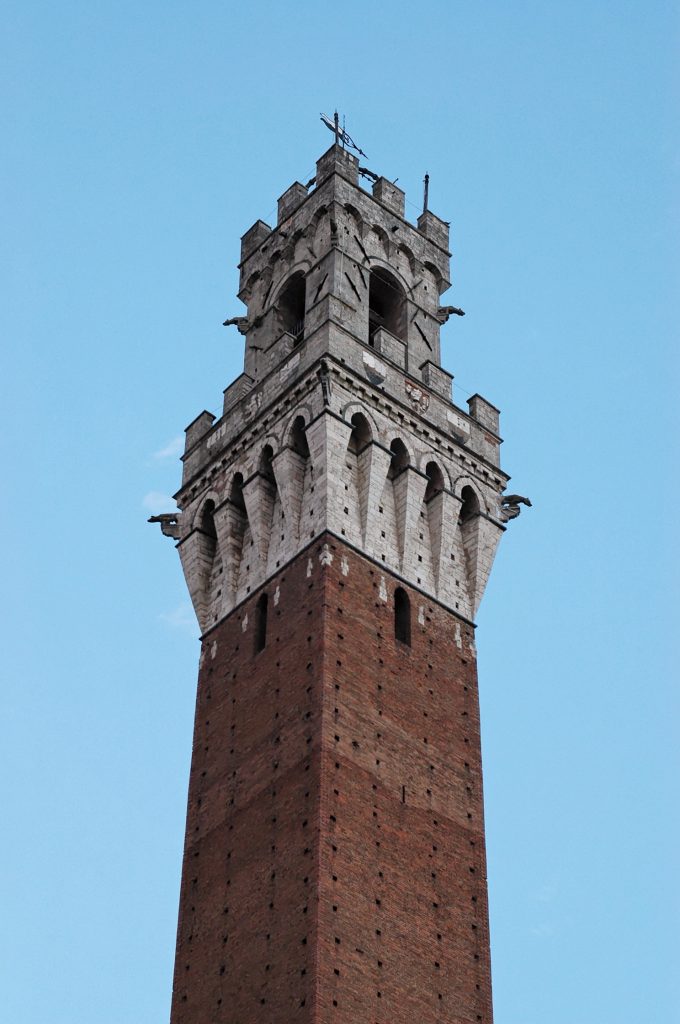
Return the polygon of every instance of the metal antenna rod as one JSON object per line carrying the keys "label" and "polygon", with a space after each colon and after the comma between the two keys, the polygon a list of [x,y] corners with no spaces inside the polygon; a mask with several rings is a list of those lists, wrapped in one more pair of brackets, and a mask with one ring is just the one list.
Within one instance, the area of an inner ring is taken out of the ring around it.
{"label": "metal antenna rod", "polygon": [[429,174],[425,172],[424,181],[424,191],[423,212],[427,212],[428,208],[429,190]]}
{"label": "metal antenna rod", "polygon": [[334,115],[335,137],[335,144],[338,145],[339,143],[339,117],[338,112],[336,109]]}

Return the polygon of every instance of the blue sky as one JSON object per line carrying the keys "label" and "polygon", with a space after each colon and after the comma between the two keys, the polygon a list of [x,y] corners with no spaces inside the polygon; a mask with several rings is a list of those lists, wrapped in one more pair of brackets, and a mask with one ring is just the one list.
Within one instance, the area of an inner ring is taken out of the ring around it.
{"label": "blue sky", "polygon": [[455,375],[457,403],[478,391],[502,408],[503,462],[515,488],[535,502],[507,531],[479,616],[479,643],[496,1024],[632,1024],[679,1019],[670,963],[677,945],[677,436],[677,190],[678,11],[668,2],[579,2],[328,4],[43,3],[10,1],[4,8],[0,86],[3,95],[2,334],[4,601],[1,773],[5,839],[0,856],[4,1016],[14,1024],[163,1024],[168,1018],[198,645],[176,553],[145,521],[179,485],[176,438],[202,408],[218,409],[222,390],[241,369],[241,338],[220,323],[241,311],[236,295],[239,237],[257,218],[271,219],[278,196],[296,179],[306,183],[331,138],[317,116],[338,106],[374,170],[400,182],[417,217],[423,173],[430,171],[430,209],[451,222],[454,285],[445,299],[468,312],[443,328],[443,363]]}

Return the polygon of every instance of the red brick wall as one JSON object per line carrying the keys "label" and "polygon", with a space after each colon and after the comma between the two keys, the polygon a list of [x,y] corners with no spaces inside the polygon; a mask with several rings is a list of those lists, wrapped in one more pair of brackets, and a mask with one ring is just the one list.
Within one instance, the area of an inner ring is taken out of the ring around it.
{"label": "red brick wall", "polygon": [[[265,588],[269,596],[266,649],[254,653],[255,595],[205,638],[199,681],[171,1024],[236,1024],[310,1022],[317,1024],[396,1024],[492,1021],[477,687],[471,627],[411,589],[412,647],[394,640],[393,593],[398,581],[330,536],[314,544]],[[318,558],[326,541],[333,561]],[[388,602],[380,597],[381,574],[386,582]]]}

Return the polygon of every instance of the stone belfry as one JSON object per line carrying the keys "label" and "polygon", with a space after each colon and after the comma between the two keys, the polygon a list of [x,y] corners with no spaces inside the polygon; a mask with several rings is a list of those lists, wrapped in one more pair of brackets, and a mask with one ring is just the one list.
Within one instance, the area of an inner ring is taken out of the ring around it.
{"label": "stone belfry", "polygon": [[248,314],[233,321],[245,339],[245,371],[225,391],[222,417],[203,412],[187,429],[178,515],[160,517],[163,532],[175,538],[202,637],[172,1005],[172,1024],[442,1024],[492,1020],[479,719],[473,624],[505,522],[518,513],[517,496],[501,496],[509,478],[499,469],[499,411],[477,394],[463,411],[451,402],[452,376],[440,366],[440,330],[454,308],[439,305],[449,283],[448,224],[427,210],[412,224],[404,218],[404,192],[381,176],[368,192],[359,185],[357,158],[335,143],[319,160],[312,186],[295,183],[279,198],[277,227],[257,221],[242,238],[239,293]]}

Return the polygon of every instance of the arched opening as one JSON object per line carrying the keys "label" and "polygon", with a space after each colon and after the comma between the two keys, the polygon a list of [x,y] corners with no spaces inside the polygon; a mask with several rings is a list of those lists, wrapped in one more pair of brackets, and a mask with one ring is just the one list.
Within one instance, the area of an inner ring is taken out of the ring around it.
{"label": "arched opening", "polygon": [[259,471],[261,475],[271,482],[274,482],[274,475],[272,463],[273,457],[273,449],[271,445],[265,445],[261,454],[259,466]]}
{"label": "arched opening", "polygon": [[309,458],[310,452],[306,436],[305,423],[303,416],[297,416],[294,422],[291,431],[290,439],[293,450],[305,460]]}
{"label": "arched opening", "polygon": [[464,523],[480,512],[479,500],[473,488],[469,486],[464,486],[461,492],[462,505],[459,516],[460,522]]}
{"label": "arched opening", "polygon": [[215,505],[214,501],[210,499],[204,503],[200,518],[199,529],[204,536],[204,549],[206,558],[212,563],[215,555],[217,544],[217,536],[214,519]]}
{"label": "arched opening", "polygon": [[366,417],[361,413],[357,412],[351,417],[352,431],[349,439],[348,446],[349,451],[356,455],[360,454],[366,447],[371,442],[372,436],[370,425]]}
{"label": "arched opening", "polygon": [[292,275],[279,295],[277,302],[277,309],[282,330],[292,335],[296,344],[302,341],[304,330],[306,299],[306,277],[301,271]]}
{"label": "arched opening", "polygon": [[240,472],[235,474],[231,485],[229,499],[232,505],[245,516],[246,514],[246,508],[243,496],[243,476]]}
{"label": "arched opening", "polygon": [[410,600],[406,591],[399,586],[395,591],[394,596],[394,631],[395,639],[411,647],[411,617]]}
{"label": "arched opening", "polygon": [[402,340],[406,340],[405,335],[406,331],[405,300],[403,290],[395,277],[387,271],[380,267],[370,271],[369,290],[369,344],[372,345],[375,332],[381,327],[385,328],[389,333]]}
{"label": "arched opening", "polygon": [[432,461],[427,464],[426,468],[427,484],[424,499],[426,503],[443,491],[445,486],[443,474],[440,468],[435,462]]}
{"label": "arched opening", "polygon": [[254,649],[256,654],[263,650],[266,645],[267,625],[268,597],[267,593],[262,593],[258,599],[255,610]]}
{"label": "arched opening", "polygon": [[410,459],[408,451],[404,443],[401,439],[397,438],[391,442],[390,449],[392,453],[390,465],[388,473],[388,479],[393,480],[403,472],[408,467]]}

